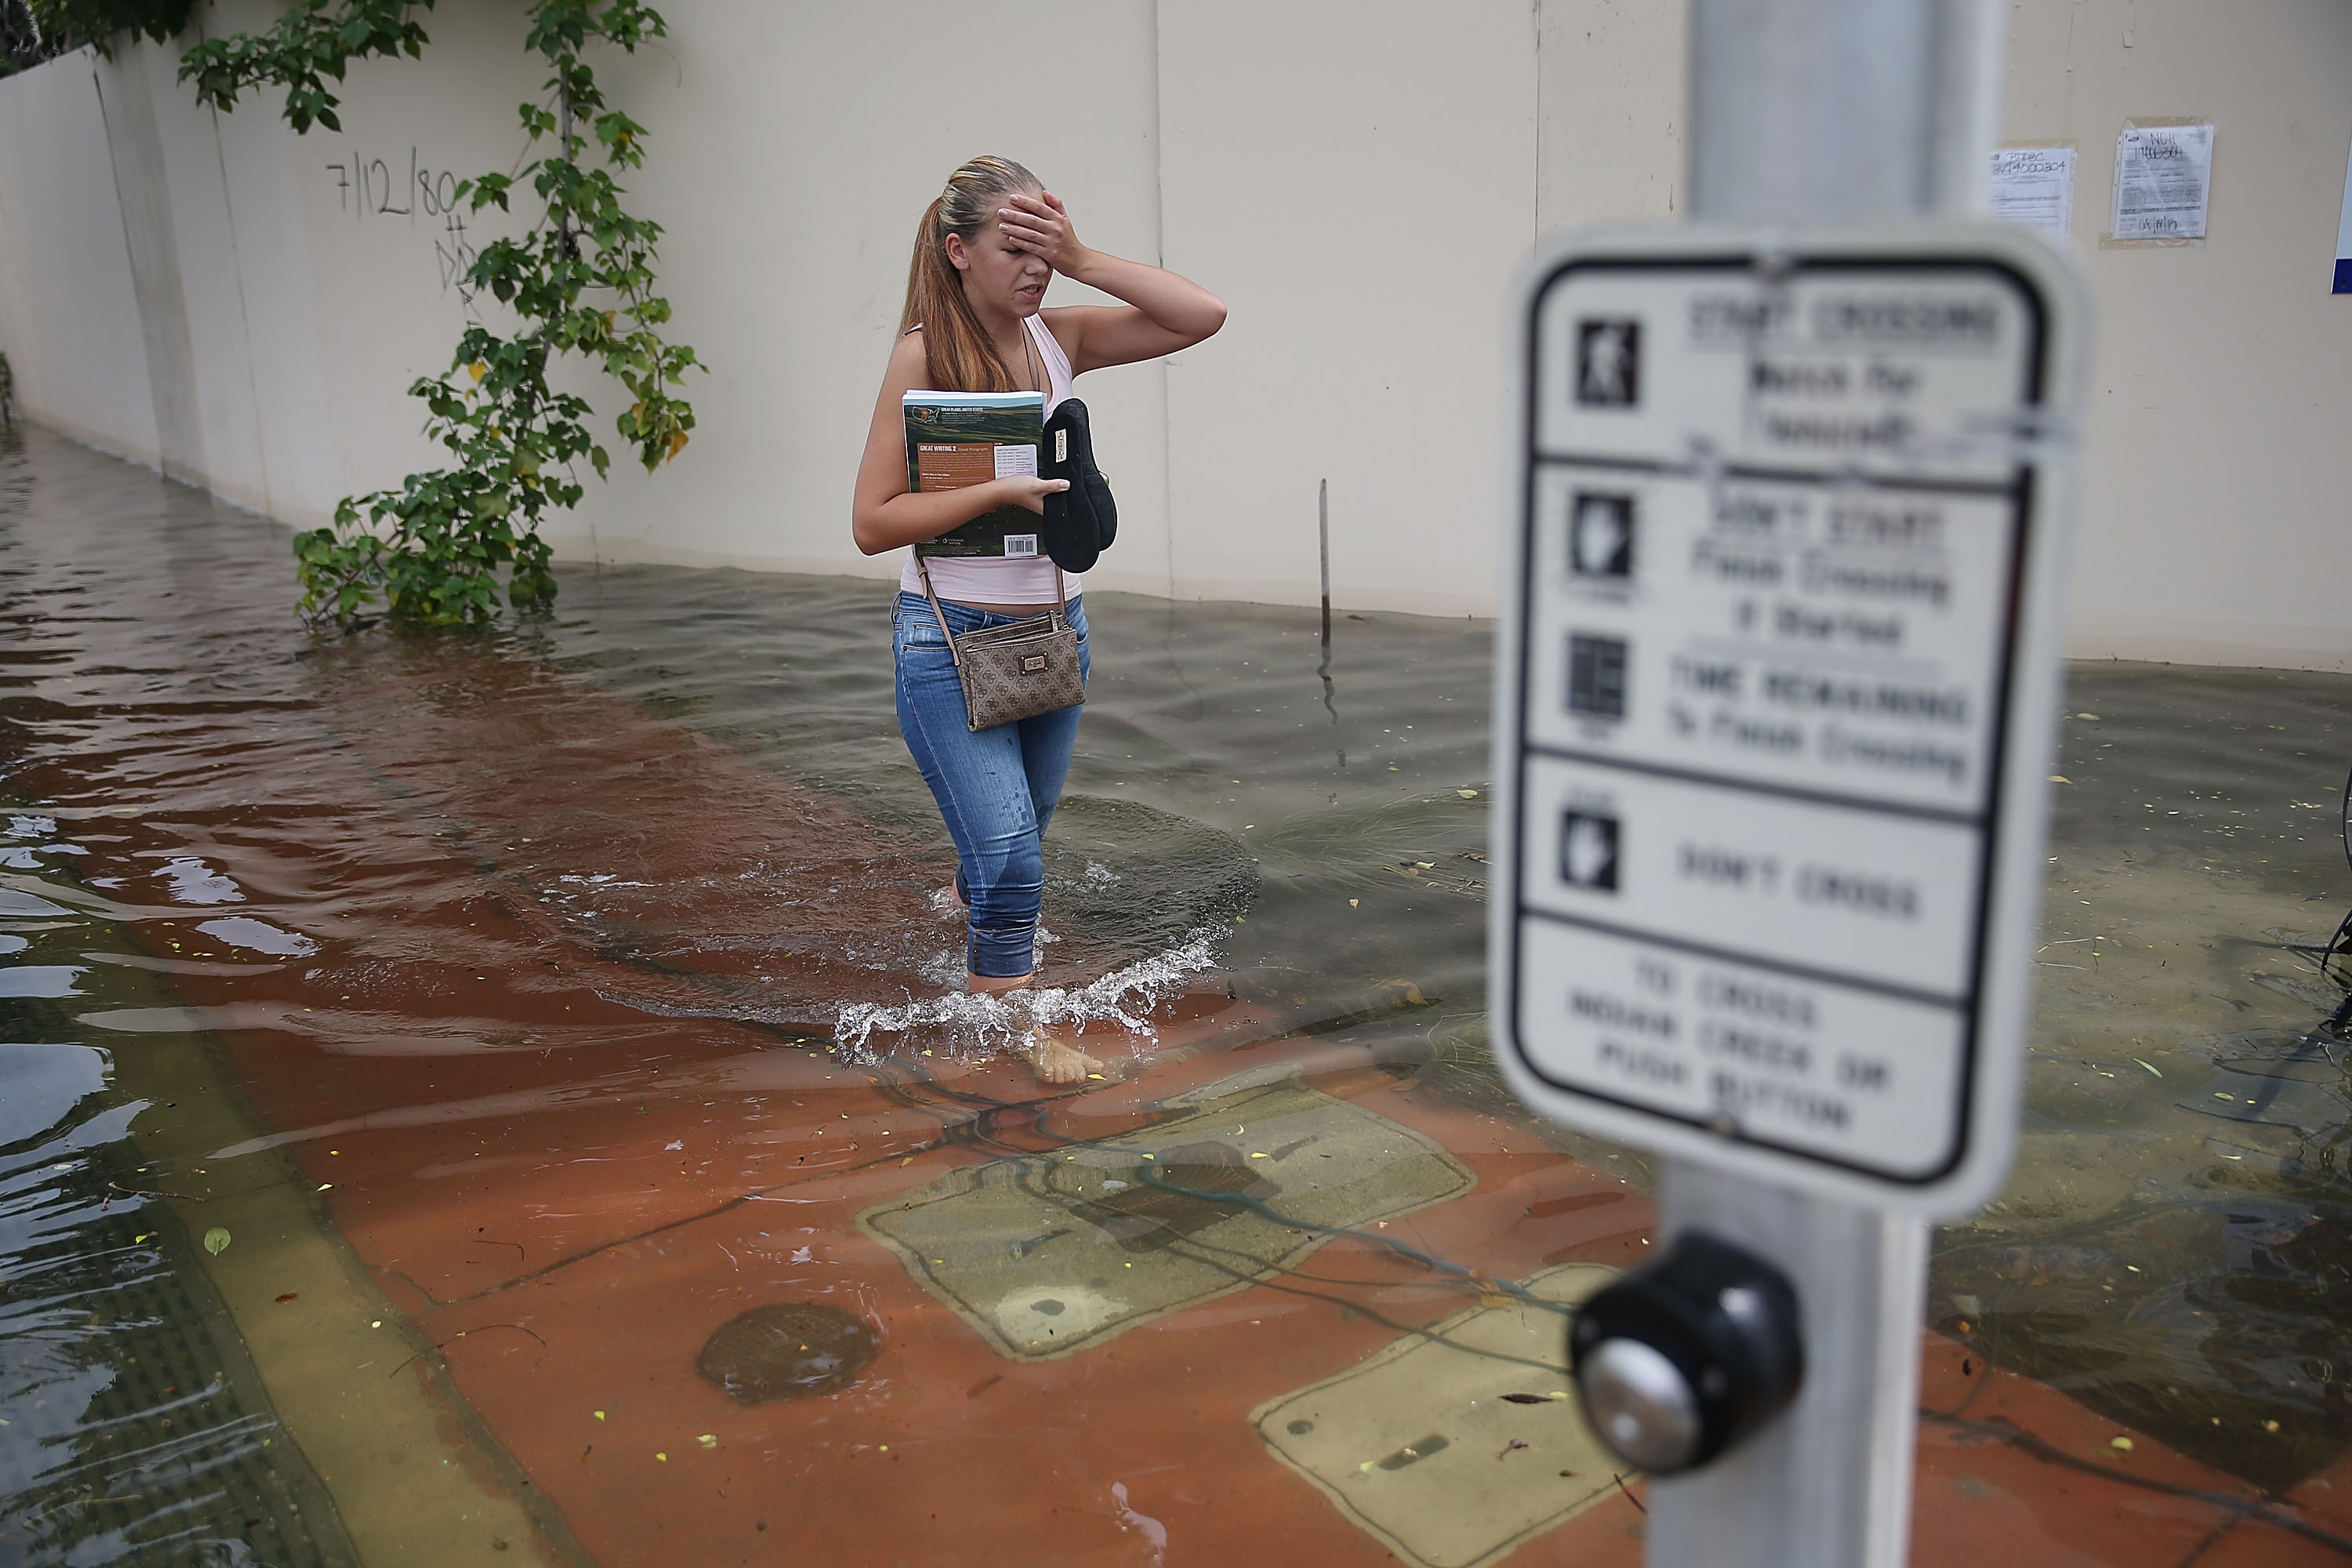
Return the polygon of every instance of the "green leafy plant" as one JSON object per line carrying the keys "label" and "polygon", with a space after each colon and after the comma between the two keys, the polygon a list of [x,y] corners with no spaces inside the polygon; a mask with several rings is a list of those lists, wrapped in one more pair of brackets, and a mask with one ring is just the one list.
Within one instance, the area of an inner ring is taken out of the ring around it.
{"label": "green leafy plant", "polygon": [[0,74],[26,68],[86,45],[110,57],[112,38],[125,30],[166,43],[183,28],[193,8],[194,0],[6,0],[0,4]]}
{"label": "green leafy plant", "polygon": [[[508,306],[518,325],[510,334],[470,324],[443,376],[419,378],[408,390],[426,406],[425,432],[450,452],[453,465],[407,476],[400,487],[341,500],[331,526],[297,533],[294,542],[306,617],[352,626],[380,601],[393,619],[429,624],[481,623],[499,614],[500,568],[509,568],[505,598],[517,608],[545,605],[556,595],[549,547],[537,531],[548,506],[574,506],[583,493],[579,464],[606,475],[611,458],[586,425],[594,411],[585,398],[551,386],[550,363],[567,353],[596,363],[633,396],[614,429],[650,472],[687,446],[694,411],[676,392],[685,374],[701,368],[691,347],[663,337],[672,308],[655,289],[658,225],[626,212],[614,172],[642,167],[644,128],[607,104],[583,51],[599,40],[629,50],[667,32],[660,15],[637,0],[534,0],[526,45],[551,65],[545,100],[520,105],[520,124],[535,154],[512,174],[487,174],[457,187],[474,211],[509,205],[526,189],[539,205],[526,232],[484,245],[467,270],[468,284]],[[426,41],[411,5],[393,0],[303,0],[269,32],[220,39],[189,51],[181,68],[203,100],[225,110],[257,83],[283,87],[289,123],[336,127],[336,98],[325,84],[360,55],[418,54]]]}
{"label": "green leafy plant", "polygon": [[284,114],[297,132],[307,132],[314,121],[340,133],[335,107],[340,101],[325,86],[325,78],[341,81],[349,60],[403,53],[416,58],[428,40],[421,24],[410,15],[415,8],[432,9],[432,0],[301,0],[265,33],[235,35],[200,44],[183,56],[180,79],[194,81],[199,100],[227,110],[246,89],[266,82],[285,89]]}

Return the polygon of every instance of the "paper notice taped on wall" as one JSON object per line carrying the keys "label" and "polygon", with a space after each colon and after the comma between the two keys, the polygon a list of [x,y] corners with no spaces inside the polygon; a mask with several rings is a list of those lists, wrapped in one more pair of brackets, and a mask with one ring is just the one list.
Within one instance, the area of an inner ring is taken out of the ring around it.
{"label": "paper notice taped on wall", "polygon": [[2127,122],[2117,142],[2110,235],[2115,240],[2200,238],[2206,234],[2214,131],[2213,124],[2138,125]]}
{"label": "paper notice taped on wall", "polygon": [[2065,246],[2071,232],[2076,150],[2063,146],[2002,148],[1991,153],[1990,210],[1994,218],[2028,227],[2056,247]]}

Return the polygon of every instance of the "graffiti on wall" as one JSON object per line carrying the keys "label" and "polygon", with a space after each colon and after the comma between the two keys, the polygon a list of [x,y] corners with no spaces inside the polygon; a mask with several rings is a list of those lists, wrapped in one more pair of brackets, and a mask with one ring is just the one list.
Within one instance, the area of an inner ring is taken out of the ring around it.
{"label": "graffiti on wall", "polygon": [[336,187],[340,207],[362,226],[394,219],[431,233],[441,290],[445,296],[455,292],[468,322],[479,323],[475,294],[466,279],[476,256],[457,188],[464,176],[446,169],[436,170],[422,163],[418,148],[413,145],[406,153],[404,179],[397,158],[372,157],[358,150],[323,165]]}

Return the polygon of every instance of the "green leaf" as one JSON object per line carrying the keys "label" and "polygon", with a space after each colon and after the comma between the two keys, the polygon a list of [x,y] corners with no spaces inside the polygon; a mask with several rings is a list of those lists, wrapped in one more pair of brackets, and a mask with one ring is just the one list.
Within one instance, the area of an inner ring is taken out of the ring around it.
{"label": "green leaf", "polygon": [[231,1245],[231,1233],[225,1228],[215,1226],[207,1230],[203,1237],[203,1246],[209,1254],[219,1256]]}

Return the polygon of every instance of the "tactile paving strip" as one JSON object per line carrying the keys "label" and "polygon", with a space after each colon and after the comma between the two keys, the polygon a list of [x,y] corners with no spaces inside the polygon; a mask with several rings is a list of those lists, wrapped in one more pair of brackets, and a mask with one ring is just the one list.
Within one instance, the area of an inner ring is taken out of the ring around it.
{"label": "tactile paving strip", "polygon": [[1231,1077],[1161,1101],[1161,1108],[1189,1112],[1130,1136],[964,1169],[859,1214],[859,1226],[894,1249],[918,1281],[971,1324],[1001,1354],[1024,1361],[1048,1360],[1103,1342],[1152,1318],[1244,1288],[1286,1267],[1327,1238],[1327,1228],[1355,1228],[1453,1197],[1475,1183],[1469,1170],[1433,1141],[1388,1119],[1307,1087],[1290,1065]]}
{"label": "tactile paving strip", "polygon": [[[1515,1301],[1474,1308],[1394,1343],[1343,1373],[1258,1406],[1251,1417],[1272,1451],[1321,1490],[1343,1515],[1417,1568],[1483,1568],[1607,1496],[1625,1467],[1608,1456],[1586,1424],[1565,1372],[1568,1315],[1539,1304]],[[1545,1302],[1580,1301],[1615,1277],[1615,1270],[1591,1265],[1566,1265],[1533,1277],[1524,1288]]]}

